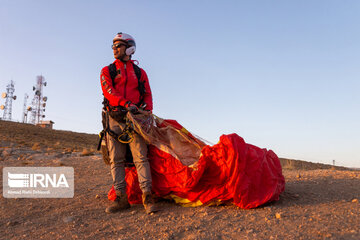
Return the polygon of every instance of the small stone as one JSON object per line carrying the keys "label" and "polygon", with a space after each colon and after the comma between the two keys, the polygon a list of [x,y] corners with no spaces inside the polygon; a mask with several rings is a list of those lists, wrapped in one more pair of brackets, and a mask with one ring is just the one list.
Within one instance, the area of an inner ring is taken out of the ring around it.
{"label": "small stone", "polygon": [[6,226],[14,226],[20,223],[16,221],[9,221],[11,222],[7,222]]}
{"label": "small stone", "polygon": [[60,166],[65,166],[65,159],[63,158],[59,158],[61,159],[57,159],[53,161],[54,163]]}
{"label": "small stone", "polygon": [[350,202],[357,203],[358,201],[358,199],[354,199]]}
{"label": "small stone", "polygon": [[64,154],[62,153],[56,153],[58,154],[54,155],[54,158],[60,158],[64,157]]}
{"label": "small stone", "polygon": [[281,213],[276,213],[275,216],[277,219],[281,219]]}
{"label": "small stone", "polygon": [[7,157],[11,155],[11,150],[5,150],[2,152],[2,156],[4,157]]}
{"label": "small stone", "polygon": [[64,223],[69,223],[73,221],[74,219],[74,217],[70,216],[66,217],[62,217],[64,218],[62,219]]}

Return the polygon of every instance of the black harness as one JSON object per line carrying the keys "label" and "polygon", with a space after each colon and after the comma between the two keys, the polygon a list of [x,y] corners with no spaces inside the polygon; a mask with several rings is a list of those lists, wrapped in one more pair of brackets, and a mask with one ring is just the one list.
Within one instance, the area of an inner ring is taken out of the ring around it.
{"label": "black harness", "polygon": [[[108,100],[104,97],[103,103],[102,118],[103,129],[98,136],[100,137],[97,150],[100,150],[102,140],[106,133],[107,133],[112,137],[118,141],[122,143],[128,143],[132,141],[130,122],[125,118],[127,111],[126,107],[120,106],[111,106]],[[140,107],[144,104],[144,96],[146,91],[145,88],[145,82],[140,80],[141,78],[141,69],[136,64],[132,63],[135,74],[138,80],[138,88],[140,95],[140,100],[137,106]],[[121,134],[117,134],[110,129],[109,124],[109,116],[110,116],[117,121],[126,123],[126,126]],[[112,79],[112,85],[115,86],[115,77],[117,76],[118,72],[114,63],[113,63],[108,66],[111,79]]]}

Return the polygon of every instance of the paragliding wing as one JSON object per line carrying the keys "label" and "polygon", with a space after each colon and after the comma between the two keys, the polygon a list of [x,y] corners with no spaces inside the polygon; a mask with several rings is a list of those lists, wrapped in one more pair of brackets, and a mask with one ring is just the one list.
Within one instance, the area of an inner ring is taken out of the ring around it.
{"label": "paragliding wing", "polygon": [[[226,202],[231,202],[242,208],[254,208],[271,201],[278,200],[280,193],[284,191],[285,181],[279,160],[274,152],[246,143],[241,137],[236,134],[222,135],[219,142],[212,146],[205,144],[203,140],[190,133],[174,120],[165,120],[152,115],[141,116],[128,114],[137,133],[141,135],[149,144],[149,156],[151,168],[153,187],[153,191],[160,197],[172,198],[178,203],[190,206],[197,206],[205,204],[220,204]],[[141,203],[141,192],[137,179],[136,169],[133,167],[126,170],[127,193],[130,203]],[[115,199],[115,192],[112,187],[107,197],[111,200]]]}

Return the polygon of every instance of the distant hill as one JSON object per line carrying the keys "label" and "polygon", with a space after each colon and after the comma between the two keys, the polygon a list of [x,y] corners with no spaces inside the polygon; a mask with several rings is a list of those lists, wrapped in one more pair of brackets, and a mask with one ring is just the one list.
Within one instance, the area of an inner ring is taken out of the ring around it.
{"label": "distant hill", "polygon": [[[95,151],[98,143],[98,136],[94,134],[79,133],[75,132],[59,130],[45,129],[31,124],[27,124],[8,121],[0,120],[0,146],[9,145],[10,143],[26,147],[34,147],[34,145],[43,149],[48,149],[56,151],[82,151],[87,148],[91,151]],[[301,169],[305,170],[322,169],[350,170],[347,168],[318,163],[314,163],[301,160],[296,160],[283,158],[279,158],[281,164],[284,169]]]}
{"label": "distant hill", "polygon": [[10,143],[15,144],[19,146],[29,147],[33,147],[35,145],[43,149],[48,149],[57,150],[64,151],[62,150],[71,151],[81,151],[85,149],[91,149],[95,150],[97,146],[98,141],[98,137],[96,134],[92,134],[80,133],[68,131],[57,130],[41,128],[41,127],[30,124],[20,123],[8,121],[0,120],[0,146],[2,146]]}
{"label": "distant hill", "polygon": [[327,164],[318,163],[314,163],[301,160],[296,160],[283,158],[279,158],[281,164],[284,170],[285,169],[290,169],[288,170],[295,169],[309,170],[322,169],[328,169],[345,170],[349,170],[349,168],[339,166],[335,166]]}

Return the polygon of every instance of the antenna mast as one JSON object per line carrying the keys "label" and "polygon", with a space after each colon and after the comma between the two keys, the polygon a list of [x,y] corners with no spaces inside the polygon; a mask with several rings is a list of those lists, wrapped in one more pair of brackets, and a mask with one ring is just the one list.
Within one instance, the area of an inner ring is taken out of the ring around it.
{"label": "antenna mast", "polygon": [[23,121],[21,122],[26,123],[27,121],[27,109],[26,104],[27,106],[27,100],[29,97],[27,93],[26,92],[24,98],[23,113]]}
{"label": "antenna mast", "polygon": [[32,100],[31,106],[26,109],[31,112],[31,114],[30,123],[35,124],[40,123],[45,117],[44,113],[45,111],[46,104],[47,98],[45,95],[43,98],[43,86],[47,86],[47,82],[45,82],[45,78],[41,75],[37,77],[37,82],[36,86],[33,86],[34,96]]}
{"label": "antenna mast", "polygon": [[6,88],[6,92],[2,93],[2,98],[6,99],[5,100],[5,106],[3,105],[0,106],[0,110],[4,110],[3,117],[4,120],[8,120],[11,121],[12,117],[12,100],[16,100],[16,96],[14,94],[15,91],[14,82],[12,79],[9,84],[8,84]]}

